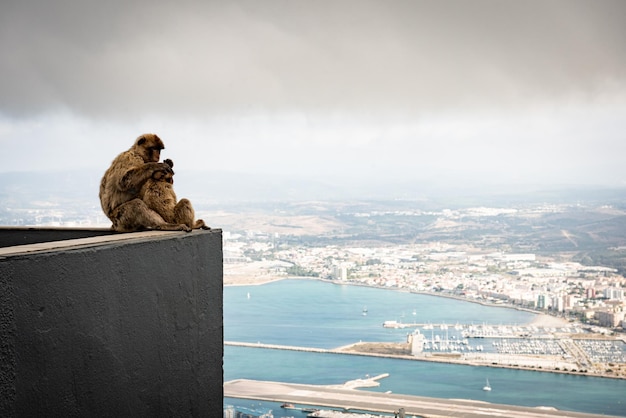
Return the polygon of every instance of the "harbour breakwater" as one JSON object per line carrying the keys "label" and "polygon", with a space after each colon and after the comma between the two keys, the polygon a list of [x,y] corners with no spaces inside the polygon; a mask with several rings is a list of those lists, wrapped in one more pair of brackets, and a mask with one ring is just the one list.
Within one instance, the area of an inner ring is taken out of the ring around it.
{"label": "harbour breakwater", "polygon": [[[500,354],[482,353],[474,355],[462,355],[458,353],[440,353],[424,355],[412,355],[407,344],[395,343],[358,342],[333,349],[259,343],[225,341],[223,345],[228,346],[275,350],[281,350],[328,354],[385,358],[412,361],[419,361],[443,363],[472,366],[526,370],[573,375],[580,375],[618,379],[626,379],[625,376],[603,373],[599,370],[580,370],[570,362],[561,361],[551,356],[542,360],[537,356],[529,357],[517,354]],[[391,354],[390,351],[400,352],[404,351],[408,354]]]}

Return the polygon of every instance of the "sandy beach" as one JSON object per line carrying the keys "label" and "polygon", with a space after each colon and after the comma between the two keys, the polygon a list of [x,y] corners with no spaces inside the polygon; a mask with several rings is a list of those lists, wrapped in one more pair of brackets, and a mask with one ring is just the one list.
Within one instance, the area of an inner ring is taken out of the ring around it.
{"label": "sandy beach", "polygon": [[545,314],[537,314],[533,320],[528,324],[538,327],[553,327],[551,328],[563,327],[569,325],[569,321],[567,319],[553,316]]}
{"label": "sandy beach", "polygon": [[259,285],[278,280],[287,279],[288,277],[284,275],[277,275],[274,273],[268,273],[273,262],[269,261],[253,261],[255,262],[243,263],[230,263],[224,265],[224,273],[223,282],[224,286]]}

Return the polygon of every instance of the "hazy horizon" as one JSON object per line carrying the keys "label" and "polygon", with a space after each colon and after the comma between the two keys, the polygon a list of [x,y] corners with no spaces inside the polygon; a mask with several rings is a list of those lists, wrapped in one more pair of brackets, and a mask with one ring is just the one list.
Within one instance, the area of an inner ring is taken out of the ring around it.
{"label": "hazy horizon", "polygon": [[[415,201],[416,208],[422,205],[433,207],[495,206],[499,207],[546,203],[565,204],[587,203],[623,206],[625,202],[626,186],[568,185],[507,184],[477,185],[460,184],[453,186],[435,182],[405,180],[401,181],[380,180],[370,183],[346,180],[335,180],[277,175],[259,175],[255,173],[232,173],[220,171],[185,170],[175,175],[175,190],[179,199],[185,197],[191,199],[195,206],[222,204],[237,204],[270,202],[343,201],[393,201],[400,200]],[[0,186],[0,200],[6,208],[28,207],[33,204],[46,206],[50,203],[90,201],[89,206],[99,206],[98,189],[102,173],[96,169],[78,169],[74,170],[15,172],[3,172],[4,183]]]}

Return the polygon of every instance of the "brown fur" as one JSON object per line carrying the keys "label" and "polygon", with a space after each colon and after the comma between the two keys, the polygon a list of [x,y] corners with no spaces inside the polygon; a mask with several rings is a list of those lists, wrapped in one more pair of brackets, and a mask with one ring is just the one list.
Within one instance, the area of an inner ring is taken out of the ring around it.
{"label": "brown fur", "polygon": [[156,134],[144,134],[137,138],[131,148],[117,156],[105,173],[101,181],[99,195],[102,209],[106,215],[113,223],[112,228],[120,232],[130,232],[148,229],[173,230],[191,230],[186,225],[166,222],[159,214],[148,207],[139,197],[139,193],[145,182],[158,172],[167,173],[172,171],[170,166],[164,163],[159,163],[160,153],[164,146],[162,141]]}
{"label": "brown fur", "polygon": [[[160,172],[156,171],[152,177],[145,182],[139,194],[140,199],[144,201],[149,208],[156,212],[167,222],[175,224],[183,224],[192,229],[210,229],[202,219],[195,220],[195,212],[190,201],[184,198],[177,202],[177,198],[173,188],[173,171],[167,172]],[[173,168],[173,162],[167,158],[164,162]]]}

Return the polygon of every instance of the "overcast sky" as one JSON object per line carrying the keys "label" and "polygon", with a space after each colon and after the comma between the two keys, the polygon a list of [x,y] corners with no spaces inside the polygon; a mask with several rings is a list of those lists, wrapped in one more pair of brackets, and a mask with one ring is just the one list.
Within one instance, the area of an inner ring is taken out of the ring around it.
{"label": "overcast sky", "polygon": [[517,183],[626,185],[626,1],[578,0],[340,1],[255,0],[233,1],[4,0],[0,5],[0,148],[5,159],[0,171],[89,168],[104,171],[118,153],[129,148],[139,133],[157,132],[166,144],[162,157],[173,159],[178,170],[202,168],[259,174],[283,173],[293,178],[370,179],[513,184]]}

